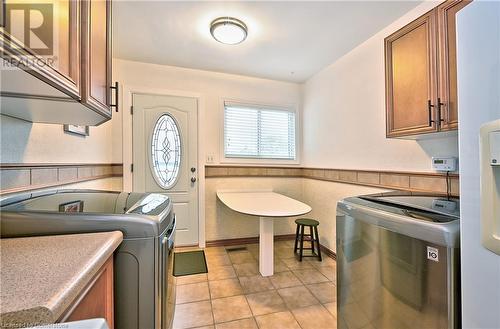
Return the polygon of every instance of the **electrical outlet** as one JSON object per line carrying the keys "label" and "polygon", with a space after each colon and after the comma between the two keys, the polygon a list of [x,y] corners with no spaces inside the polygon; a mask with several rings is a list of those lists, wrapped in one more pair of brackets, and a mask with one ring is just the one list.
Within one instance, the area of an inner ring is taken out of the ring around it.
{"label": "electrical outlet", "polygon": [[206,156],[206,163],[214,163],[214,156],[211,154],[210,154]]}

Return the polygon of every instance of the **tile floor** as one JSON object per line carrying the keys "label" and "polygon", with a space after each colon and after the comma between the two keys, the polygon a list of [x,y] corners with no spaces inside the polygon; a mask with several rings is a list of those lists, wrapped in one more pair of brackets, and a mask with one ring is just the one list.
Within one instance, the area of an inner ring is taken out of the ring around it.
{"label": "tile floor", "polygon": [[336,328],[336,264],[334,260],[324,255],[322,263],[312,258],[306,258],[300,263],[293,254],[293,241],[277,241],[275,245],[275,274],[270,277],[261,277],[258,268],[258,244],[246,245],[244,250],[228,251],[236,247],[208,247],[205,251],[209,273],[181,277],[177,278],[177,302],[173,329],[201,328],[224,329],[301,329],[325,329]]}

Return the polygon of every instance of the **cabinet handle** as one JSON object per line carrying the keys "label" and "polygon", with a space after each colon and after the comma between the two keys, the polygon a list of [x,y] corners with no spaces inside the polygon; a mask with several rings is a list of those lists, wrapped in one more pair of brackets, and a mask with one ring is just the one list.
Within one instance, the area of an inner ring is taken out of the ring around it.
{"label": "cabinet handle", "polygon": [[442,99],[438,98],[438,101],[437,106],[439,123],[440,124],[446,120],[442,118],[442,106],[446,105],[440,100]]}
{"label": "cabinet handle", "polygon": [[119,85],[117,81],[116,81],[114,85],[115,86],[110,86],[110,89],[114,89],[115,91],[115,102],[114,104],[110,104],[110,107],[114,107],[116,112],[118,112],[119,106],[118,108],[119,102],[119,97],[118,93],[119,87],[118,89]]}
{"label": "cabinet handle", "polygon": [[435,120],[432,119],[432,109],[434,106],[431,102],[431,100],[428,100],[428,117],[429,127],[432,127],[432,124],[435,123]]}

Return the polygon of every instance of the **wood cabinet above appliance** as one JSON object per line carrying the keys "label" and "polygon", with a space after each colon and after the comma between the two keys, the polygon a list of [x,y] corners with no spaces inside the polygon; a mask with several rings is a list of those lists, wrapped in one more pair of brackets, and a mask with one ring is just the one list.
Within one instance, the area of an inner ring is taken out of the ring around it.
{"label": "wood cabinet above appliance", "polygon": [[470,2],[462,0],[448,0],[410,23],[389,36],[385,38],[386,101],[386,134],[388,138],[399,137],[418,138],[433,133],[439,133],[458,129],[458,113],[457,94],[455,16],[458,11]]}
{"label": "wood cabinet above appliance", "polygon": [[[62,0],[46,4],[30,1],[6,0],[2,1],[5,19],[5,27],[0,27],[0,55],[3,59],[0,91],[1,113],[10,116],[33,122],[90,125],[97,125],[111,119],[111,0]],[[49,26],[40,28],[41,32],[24,28],[24,33],[19,33],[19,25],[32,17],[24,13],[32,10],[40,14]],[[36,36],[38,44],[31,39],[32,35]],[[95,90],[99,92],[100,98],[93,95]],[[46,47],[40,47],[40,42]],[[26,31],[30,33],[28,39]]]}

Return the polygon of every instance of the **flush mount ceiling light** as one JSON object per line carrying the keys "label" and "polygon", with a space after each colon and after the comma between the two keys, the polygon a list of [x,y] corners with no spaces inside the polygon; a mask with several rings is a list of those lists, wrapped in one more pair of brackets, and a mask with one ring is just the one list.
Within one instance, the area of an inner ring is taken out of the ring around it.
{"label": "flush mount ceiling light", "polygon": [[238,44],[242,42],[246,39],[248,30],[246,25],[241,21],[235,18],[229,17],[221,17],[216,19],[211,23],[210,27],[210,31],[213,38],[219,42],[226,44],[233,45]]}

